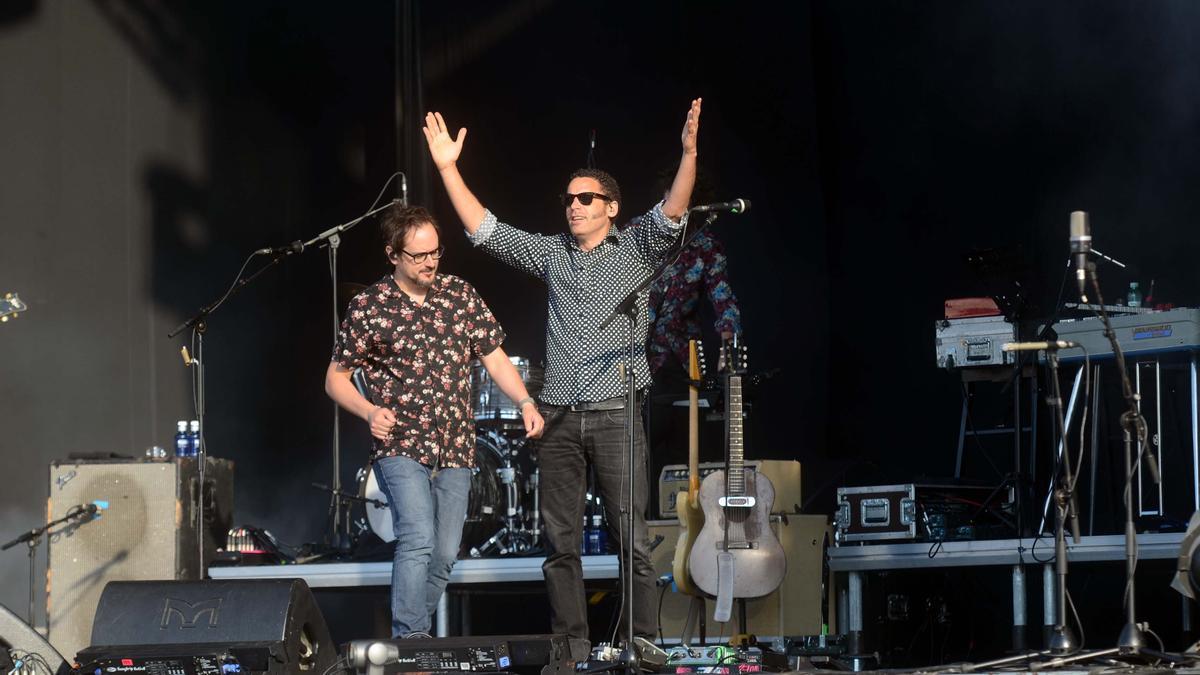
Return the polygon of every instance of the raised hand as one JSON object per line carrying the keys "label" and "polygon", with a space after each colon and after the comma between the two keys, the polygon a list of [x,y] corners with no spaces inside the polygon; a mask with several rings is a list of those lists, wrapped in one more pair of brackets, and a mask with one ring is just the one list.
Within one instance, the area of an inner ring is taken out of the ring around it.
{"label": "raised hand", "polygon": [[688,112],[682,132],[682,146],[685,154],[697,154],[697,141],[701,111],[702,98],[697,98],[692,101],[691,106]]}
{"label": "raised hand", "polygon": [[460,155],[467,132],[467,128],[460,128],[456,138],[451,138],[446,124],[441,114],[437,112],[427,113],[422,131],[427,141],[433,162],[439,171],[455,164]]}

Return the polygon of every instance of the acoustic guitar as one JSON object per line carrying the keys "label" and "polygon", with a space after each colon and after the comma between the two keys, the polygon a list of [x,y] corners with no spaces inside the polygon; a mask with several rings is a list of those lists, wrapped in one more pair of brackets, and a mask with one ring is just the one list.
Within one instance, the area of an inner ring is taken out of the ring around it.
{"label": "acoustic guitar", "polygon": [[689,560],[689,566],[693,581],[703,592],[717,597],[717,620],[727,620],[732,598],[753,598],[767,595],[780,586],[786,571],[786,556],[779,541],[770,527],[769,516],[775,494],[774,488],[767,477],[744,467],[743,405],[744,352],[735,339],[722,347],[725,374],[727,470],[714,472],[705,477],[700,488],[699,499],[704,515],[704,526],[693,544]]}
{"label": "acoustic guitar", "polygon": [[700,479],[699,472],[699,383],[703,376],[701,371],[702,357],[702,347],[697,340],[689,340],[689,410],[688,467],[689,479],[687,493],[677,495],[676,508],[680,530],[671,568],[675,584],[680,592],[695,596],[703,595],[692,581],[689,566],[689,558],[695,541],[704,523],[704,513],[699,502]]}

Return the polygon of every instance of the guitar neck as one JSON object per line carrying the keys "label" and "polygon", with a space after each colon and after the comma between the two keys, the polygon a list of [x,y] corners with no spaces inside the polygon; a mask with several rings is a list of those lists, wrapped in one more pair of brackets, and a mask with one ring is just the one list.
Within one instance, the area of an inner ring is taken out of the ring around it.
{"label": "guitar neck", "polygon": [[[688,445],[689,457],[688,461],[689,479],[689,496],[694,497],[698,491],[700,483],[699,464],[699,389],[692,383],[688,388],[689,398],[689,428]],[[698,345],[697,340],[690,340],[689,345],[689,378],[694,382],[699,381],[701,377],[699,364]]]}
{"label": "guitar neck", "polygon": [[744,449],[742,393],[742,375],[727,375],[726,390],[726,424],[728,451],[727,495],[740,496],[745,494]]}

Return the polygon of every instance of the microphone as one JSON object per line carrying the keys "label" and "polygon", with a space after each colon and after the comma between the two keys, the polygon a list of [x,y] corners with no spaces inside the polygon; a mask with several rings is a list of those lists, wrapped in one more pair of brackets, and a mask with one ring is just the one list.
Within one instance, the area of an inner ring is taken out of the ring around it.
{"label": "microphone", "polygon": [[696,212],[726,212],[734,214],[739,214],[747,212],[750,208],[751,204],[749,200],[740,198],[729,202],[716,203],[692,207],[691,211]]}
{"label": "microphone", "polygon": [[408,191],[406,175],[403,172],[399,172],[401,180],[401,187],[402,195],[400,200],[402,205],[407,207],[409,205],[408,198]]}
{"label": "microphone", "polygon": [[1092,241],[1087,213],[1083,211],[1075,211],[1070,214],[1070,252],[1075,257],[1076,279],[1081,301],[1087,305],[1088,301],[1086,294],[1086,280],[1088,260],[1088,256],[1092,249],[1091,245]]}
{"label": "microphone", "polygon": [[261,248],[255,251],[255,255],[288,255],[297,254],[303,252],[305,246],[299,239],[287,245],[278,247]]}
{"label": "microphone", "polygon": [[1022,342],[1004,343],[1001,348],[1003,352],[1026,351],[1051,351],[1075,348],[1079,347],[1078,343],[1067,340],[1057,340],[1053,341],[1040,341]]}

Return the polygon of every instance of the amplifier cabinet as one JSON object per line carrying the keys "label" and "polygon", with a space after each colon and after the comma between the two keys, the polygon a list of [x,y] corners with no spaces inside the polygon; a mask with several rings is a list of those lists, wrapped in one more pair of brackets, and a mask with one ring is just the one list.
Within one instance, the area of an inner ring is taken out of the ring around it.
{"label": "amplifier cabinet", "polygon": [[[801,464],[794,460],[748,460],[744,462],[745,468],[752,469],[766,476],[771,482],[775,490],[774,511],[789,513],[798,510],[801,503]],[[688,488],[688,466],[685,464],[665,465],[660,472],[658,515],[661,519],[672,520],[677,518],[676,503],[679,492],[686,492]],[[701,479],[718,470],[724,470],[725,466],[724,462],[706,462],[698,465]]]}
{"label": "amplifier cabinet", "polygon": [[[829,525],[827,516],[788,514],[786,522],[772,517],[771,528],[779,539],[787,558],[786,574],[780,588],[765,597],[746,600],[748,631],[760,637],[773,636],[820,635],[823,622],[824,556]],[[671,573],[674,554],[679,535],[679,525],[677,520],[647,521],[648,532],[652,541],[661,535],[662,541],[652,550],[651,557],[656,575],[660,576]],[[664,589],[659,612],[662,635],[667,642],[677,641],[682,632],[692,598],[669,587]],[[712,622],[715,600],[706,604],[709,638],[736,630],[736,617],[726,629]]]}
{"label": "amplifier cabinet", "polygon": [[[48,639],[55,648],[70,659],[90,643],[93,619],[103,589],[109,581],[199,579],[203,573],[200,562],[196,518],[198,467],[196,458],[178,458],[170,460],[55,461],[50,465],[48,519],[62,518],[71,508],[98,501],[108,503],[96,519],[57,529],[50,534],[47,580]],[[227,460],[208,458],[205,477],[206,489],[205,561],[211,560],[232,523],[233,463]]]}

